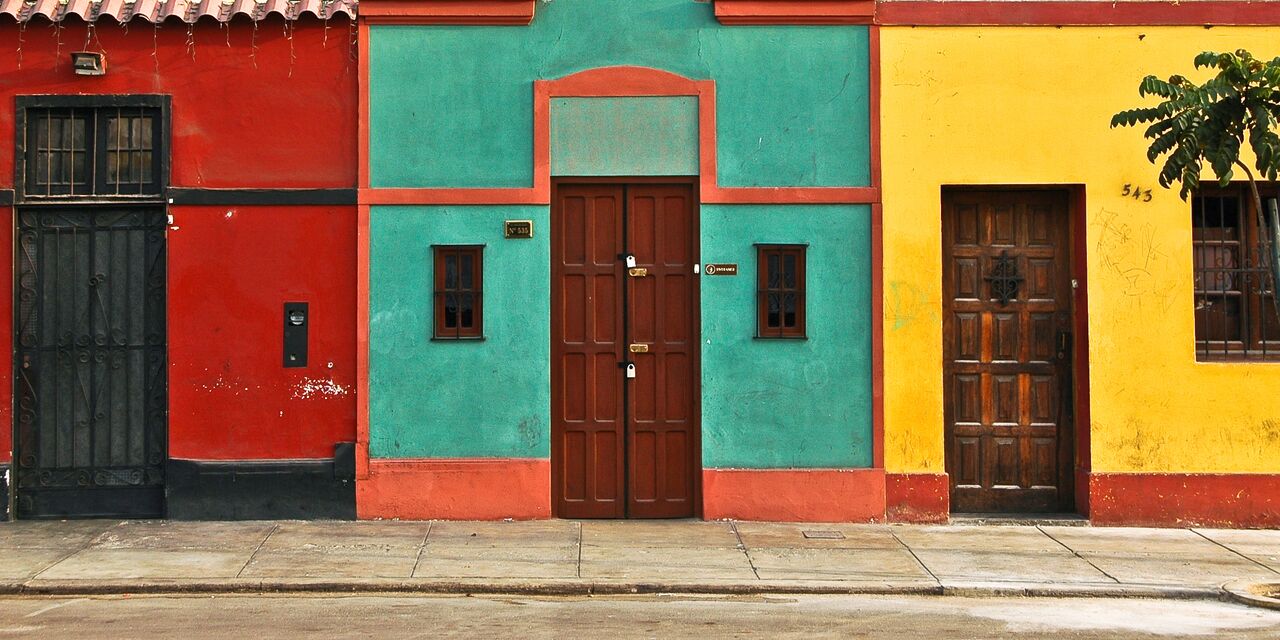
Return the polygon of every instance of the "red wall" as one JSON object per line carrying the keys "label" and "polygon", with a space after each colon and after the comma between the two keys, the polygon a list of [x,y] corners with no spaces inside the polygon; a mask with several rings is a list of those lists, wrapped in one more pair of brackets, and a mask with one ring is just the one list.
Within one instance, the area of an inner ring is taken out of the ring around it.
{"label": "red wall", "polygon": [[14,96],[19,94],[150,93],[173,95],[172,186],[186,187],[233,188],[262,187],[354,187],[356,172],[356,60],[348,21],[335,19],[326,32],[320,20],[303,19],[286,39],[283,19],[273,18],[261,22],[256,30],[247,19],[234,21],[225,28],[207,19],[193,29],[194,48],[188,53],[186,26],[171,20],[155,30],[140,19],[125,29],[104,19],[88,49],[106,51],[107,75],[97,77],[77,76],[70,69],[70,52],[84,46],[86,25],[69,21],[61,30],[62,46],[59,54],[57,31],[44,22],[34,22],[22,32],[21,60],[17,54],[18,27],[11,20],[0,20],[0,148],[0,189],[13,186]]}
{"label": "red wall", "polygon": [[[172,206],[169,239],[170,456],[177,458],[232,459],[331,457],[334,443],[354,440],[355,206]],[[69,69],[69,51],[84,48],[86,25],[68,21],[60,36],[45,22],[30,24],[22,34],[21,62],[12,54],[19,30],[12,21],[0,20],[0,142],[0,189],[12,187],[15,94],[152,93],[172,95],[171,186],[190,188],[354,188],[356,180],[356,63],[350,23],[339,18],[326,30],[318,19],[303,19],[286,38],[284,21],[275,16],[257,25],[242,19],[224,27],[207,19],[193,29],[193,58],[185,24],[169,21],[156,30],[141,20],[126,29],[104,20],[89,48],[106,52],[108,74],[101,77],[77,77]],[[6,261],[0,276],[0,318],[0,462],[9,457],[11,388],[11,261]],[[308,368],[286,370],[282,365],[283,302],[309,301],[311,318]],[[6,246],[11,246],[12,221],[2,231]]]}
{"label": "red wall", "polygon": [[[355,404],[355,213],[352,207],[173,207],[169,239],[170,451],[174,458],[217,459],[332,457],[334,442],[354,440]],[[310,314],[308,367],[283,369],[283,303],[308,301]]]}

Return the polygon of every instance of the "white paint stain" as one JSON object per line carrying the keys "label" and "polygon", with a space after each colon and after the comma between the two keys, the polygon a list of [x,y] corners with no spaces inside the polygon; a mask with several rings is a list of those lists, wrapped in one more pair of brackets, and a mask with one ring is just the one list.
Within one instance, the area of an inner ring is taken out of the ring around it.
{"label": "white paint stain", "polygon": [[332,380],[311,378],[304,378],[294,385],[291,398],[304,400],[316,397],[333,397],[344,396],[349,393],[349,389]]}
{"label": "white paint stain", "polygon": [[234,214],[234,210],[227,210],[224,216],[225,219],[230,219],[232,218]]}
{"label": "white paint stain", "polygon": [[207,392],[226,390],[237,391],[241,388],[247,392],[247,387],[240,387],[243,383],[239,380],[234,378],[230,379],[220,374],[216,379],[209,383],[200,385],[199,388]]}

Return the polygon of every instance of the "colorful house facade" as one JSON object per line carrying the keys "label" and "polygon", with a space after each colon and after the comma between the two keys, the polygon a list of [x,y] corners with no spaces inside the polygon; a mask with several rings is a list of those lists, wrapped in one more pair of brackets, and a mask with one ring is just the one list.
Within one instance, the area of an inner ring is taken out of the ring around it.
{"label": "colorful house facade", "polygon": [[[858,520],[882,514],[884,482],[874,410],[876,191],[872,29],[863,24],[737,26],[710,4],[677,0],[584,2],[365,3],[361,13],[362,85],[361,269],[368,286],[361,314],[361,419],[357,455],[357,508],[361,518],[673,517]],[[866,22],[866,16],[836,16],[830,22]]]}
{"label": "colorful house facade", "polygon": [[[1,65],[0,134],[14,149],[0,155],[0,206],[13,208],[12,245],[10,363],[0,455],[16,517],[122,515],[188,518],[729,518],[801,521],[945,522],[951,514],[1079,514],[1098,524],[1280,526],[1280,324],[1244,186],[1204,189],[1187,202],[1157,185],[1140,130],[1109,128],[1112,113],[1143,104],[1136,87],[1144,75],[1190,74],[1195,53],[1246,48],[1267,59],[1280,54],[1280,18],[1269,2],[955,2],[840,0],[366,0],[360,8],[339,2],[196,5],[0,1],[0,32],[21,35],[20,56]],[[96,57],[70,59],[71,52],[105,54],[106,75],[89,75]]]}
{"label": "colorful house facade", "polygon": [[0,208],[11,217],[3,232],[14,253],[1,280],[14,311],[3,314],[0,416],[14,429],[0,429],[0,476],[6,480],[4,507],[20,518],[113,516],[194,518],[353,517],[355,248],[356,78],[354,6],[342,2],[260,3],[67,2],[2,0],[0,18]]}
{"label": "colorful house facade", "polygon": [[[1140,129],[1110,129],[1112,114],[1146,103],[1136,93],[1141,77],[1180,74],[1200,80],[1191,63],[1198,52],[1248,50],[1268,60],[1280,54],[1280,17],[1274,3],[888,2],[880,3],[884,227],[886,468],[907,475],[906,492],[889,498],[888,511],[914,517],[975,510],[1052,510],[1084,514],[1097,524],[1280,526],[1280,396],[1280,331],[1244,185],[1204,190],[1189,202],[1158,186]],[[1003,264],[1019,280],[1013,301],[1003,305],[996,289]],[[1275,184],[1262,188],[1274,200]]]}

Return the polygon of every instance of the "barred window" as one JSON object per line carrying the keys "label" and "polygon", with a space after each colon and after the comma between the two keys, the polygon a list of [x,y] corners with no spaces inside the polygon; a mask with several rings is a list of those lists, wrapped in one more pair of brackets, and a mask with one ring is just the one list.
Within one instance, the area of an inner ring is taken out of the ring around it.
{"label": "barred window", "polygon": [[[1263,246],[1265,227],[1261,226],[1252,198],[1242,188],[1228,191],[1207,193],[1194,197],[1192,203],[1196,354],[1199,361],[1242,360],[1280,361],[1280,321],[1273,303],[1275,292],[1269,267],[1269,256]],[[1263,193],[1264,202],[1277,196],[1273,187]]]}
{"label": "barred window", "polygon": [[[162,193],[162,120],[159,106],[96,106],[87,103],[93,96],[75,96],[64,99],[80,106],[26,107],[25,114],[24,195],[29,197],[158,196]],[[127,99],[106,96],[105,101],[119,103]]]}
{"label": "barred window", "polygon": [[434,328],[433,337],[437,339],[474,339],[483,337],[482,270],[482,246],[435,246],[434,250]]}
{"label": "barred window", "polygon": [[763,338],[802,338],[806,336],[805,316],[805,247],[801,245],[758,245],[757,336]]}

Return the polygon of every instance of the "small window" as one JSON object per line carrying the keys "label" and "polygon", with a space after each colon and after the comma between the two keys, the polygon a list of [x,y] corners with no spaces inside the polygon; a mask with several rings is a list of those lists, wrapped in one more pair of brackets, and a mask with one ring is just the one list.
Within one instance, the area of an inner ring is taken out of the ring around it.
{"label": "small window", "polygon": [[434,339],[477,339],[482,337],[482,246],[435,246],[434,251]]}
{"label": "small window", "polygon": [[25,96],[19,98],[20,109],[25,119],[23,174],[23,196],[36,198],[137,196],[159,198],[164,190],[163,104],[154,96]]}
{"label": "small window", "polygon": [[758,245],[758,338],[802,338],[806,336],[805,317],[805,247],[801,245]]}
{"label": "small window", "polygon": [[87,139],[92,111],[71,109],[61,110],[50,109],[33,111],[29,124],[33,148],[29,157],[28,178],[32,192],[51,195],[77,195],[91,192],[90,147]]}
{"label": "small window", "polygon": [[[1253,360],[1280,361],[1280,321],[1273,303],[1274,288],[1262,236],[1266,223],[1260,223],[1251,197],[1241,190],[1200,194],[1192,202],[1196,353],[1198,360]],[[1263,193],[1264,202],[1277,196],[1273,188]]]}

